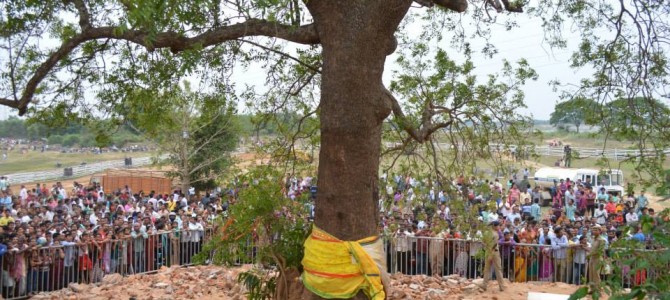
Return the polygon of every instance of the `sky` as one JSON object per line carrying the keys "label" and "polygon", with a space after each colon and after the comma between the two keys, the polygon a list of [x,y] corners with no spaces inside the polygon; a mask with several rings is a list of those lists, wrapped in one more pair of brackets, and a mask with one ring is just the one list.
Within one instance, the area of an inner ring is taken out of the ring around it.
{"label": "sky", "polygon": [[[521,14],[507,14],[498,17],[499,23],[506,17],[515,19],[520,26],[509,31],[505,30],[501,25],[493,25],[490,41],[498,47],[499,54],[491,58],[476,53],[471,57],[476,67],[474,74],[481,78],[489,74],[501,70],[504,58],[512,63],[525,58],[533,69],[538,73],[539,77],[537,81],[529,81],[522,89],[526,96],[525,100],[527,107],[522,113],[538,120],[548,120],[555,104],[559,101],[559,91],[555,92],[548,82],[555,80],[568,84],[578,84],[580,79],[590,76],[592,71],[588,69],[581,69],[575,70],[570,67],[569,59],[573,51],[577,48],[579,40],[579,33],[564,29],[564,36],[568,38],[568,44],[566,48],[560,49],[552,49],[544,40],[544,34],[540,21]],[[265,73],[260,66],[252,66],[246,71],[236,76],[236,85],[241,86],[246,84],[263,86]],[[394,61],[398,55],[392,54],[387,59],[383,81],[387,86],[393,79],[392,74],[398,67]],[[485,42],[481,41],[471,41],[472,49],[481,49]],[[454,50],[449,52],[453,59],[464,58],[455,50]],[[409,27],[410,32],[418,35],[420,31],[416,28]],[[442,48],[448,48],[447,41]]]}
{"label": "sky", "polygon": [[[558,99],[558,92],[554,92],[548,83],[553,80],[575,84],[581,79],[590,75],[589,70],[577,70],[570,68],[568,59],[576,47],[579,34],[564,28],[564,35],[568,37],[568,49],[552,49],[543,40],[544,34],[538,19],[534,20],[523,14],[505,14],[497,17],[501,19],[508,18],[515,18],[520,25],[509,32],[499,25],[492,26],[492,36],[490,41],[498,47],[499,54],[491,59],[487,58],[480,54],[473,54],[473,61],[476,66],[475,74],[481,76],[501,70],[503,58],[513,62],[525,57],[540,76],[538,80],[529,82],[523,87],[526,97],[527,108],[522,113],[529,115],[536,119],[543,120],[548,120]],[[264,86],[265,72],[258,66],[253,66],[244,72],[238,72],[234,79],[238,87],[247,84]],[[384,81],[387,85],[392,79],[392,70],[398,69],[394,62],[396,55],[390,55],[387,60],[386,71],[384,75]],[[0,107],[0,120],[16,114],[5,107]],[[473,49],[480,49],[484,43],[480,41],[472,41]],[[454,49],[454,55],[458,55]],[[245,111],[243,108],[238,111]]]}

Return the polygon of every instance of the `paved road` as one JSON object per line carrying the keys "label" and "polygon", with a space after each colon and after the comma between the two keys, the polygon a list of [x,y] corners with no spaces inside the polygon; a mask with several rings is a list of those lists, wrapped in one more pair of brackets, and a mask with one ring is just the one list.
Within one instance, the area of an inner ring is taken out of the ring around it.
{"label": "paved road", "polygon": [[[52,180],[76,178],[97,173],[114,168],[126,168],[124,159],[120,159],[118,160],[106,161],[78,166],[72,167],[72,176],[66,176],[63,168],[45,171],[27,172],[10,174],[6,174],[11,184],[19,184],[31,182],[54,181]],[[140,157],[132,159],[132,165],[128,168],[145,166],[152,164],[152,157]]]}

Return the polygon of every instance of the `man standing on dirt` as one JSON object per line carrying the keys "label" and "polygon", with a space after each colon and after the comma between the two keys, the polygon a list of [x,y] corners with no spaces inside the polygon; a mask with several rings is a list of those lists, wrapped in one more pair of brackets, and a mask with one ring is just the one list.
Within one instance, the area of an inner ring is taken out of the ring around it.
{"label": "man standing on dirt", "polygon": [[483,290],[487,290],[488,281],[491,279],[491,268],[494,268],[496,279],[498,282],[500,291],[504,291],[503,276],[502,272],[501,259],[498,245],[499,239],[499,228],[500,224],[497,220],[490,223],[491,229],[485,233],[483,237],[486,257],[484,267],[483,283],[481,287]]}
{"label": "man standing on dirt", "polygon": [[642,209],[647,207],[648,205],[648,200],[646,196],[645,195],[645,190],[642,190],[640,195],[637,199],[637,203],[636,212],[639,213],[640,213]]}
{"label": "man standing on dirt", "polygon": [[601,280],[600,276],[602,267],[605,263],[605,252],[606,244],[605,240],[601,236],[601,226],[596,225],[591,228],[591,233],[593,237],[593,241],[590,250],[587,255],[588,261],[587,273],[588,277],[588,281],[592,284],[595,289],[599,289],[600,284]]}
{"label": "man standing on dirt", "polygon": [[571,160],[572,152],[571,154],[572,149],[571,149],[570,145],[566,145],[564,148],[565,163],[565,167],[570,168],[571,166]]}

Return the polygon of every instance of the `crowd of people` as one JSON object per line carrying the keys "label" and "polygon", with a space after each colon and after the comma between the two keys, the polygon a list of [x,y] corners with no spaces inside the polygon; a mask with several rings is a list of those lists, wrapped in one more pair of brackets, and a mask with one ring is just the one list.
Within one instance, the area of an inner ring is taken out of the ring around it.
{"label": "crowd of people", "polygon": [[[640,220],[647,218],[655,225],[670,220],[655,215],[643,190],[638,197],[633,194],[623,196],[607,192],[604,187],[597,187],[588,182],[561,180],[546,189],[553,199],[550,207],[541,208],[540,204],[545,190],[529,185],[526,173],[523,179],[506,181],[460,177],[450,182],[452,193],[409,176],[381,176],[386,188],[386,197],[380,200],[381,225],[389,241],[386,246],[388,271],[409,274],[445,275],[456,274],[470,278],[484,277],[484,233],[489,224],[501,225],[495,230],[499,239],[494,251],[499,251],[503,277],[517,282],[534,281],[559,281],[574,284],[596,281],[612,272],[612,244],[619,239],[628,239],[643,251],[652,251],[657,248],[652,235],[643,233]],[[625,285],[642,284],[654,270],[637,271],[626,276]],[[467,225],[465,213],[474,211],[474,222]],[[631,266],[624,266],[625,273],[631,271]]]}
{"label": "crowd of people", "polygon": [[3,176],[0,180],[0,278],[3,298],[20,297],[43,291],[60,289],[72,282],[87,283],[99,281],[105,274],[118,273],[123,275],[155,271],[164,266],[191,264],[193,256],[202,250],[203,243],[213,231],[213,220],[224,211],[227,202],[226,196],[214,191],[198,198],[193,190],[183,193],[179,191],[169,194],[139,191],[135,192],[128,187],[107,191],[98,184],[86,187],[75,182],[73,189],[67,189],[60,182],[49,186],[44,184],[12,186]]}
{"label": "crowd of people", "polygon": [[[656,224],[669,221],[656,215],[644,193],[622,196],[611,193],[588,182],[561,180],[548,189],[553,200],[549,208],[541,208],[542,190],[529,184],[526,169],[521,180],[512,179],[506,182],[460,177],[449,183],[453,189],[444,189],[409,176],[381,176],[387,191],[379,202],[382,234],[387,238],[386,249],[388,271],[409,274],[443,275],[456,274],[470,278],[487,277],[484,271],[486,258],[482,255],[489,223],[500,227],[492,227],[496,235],[495,249],[500,255],[502,276],[513,281],[560,281],[575,284],[598,280],[611,272],[607,258],[612,255],[609,245],[620,238],[635,241],[641,249],[654,250],[656,246],[652,236],[643,232],[640,223],[646,218]],[[199,198],[193,189],[166,194],[139,191],[135,192],[128,187],[107,191],[98,184],[86,187],[76,182],[71,190],[58,183],[51,185],[37,184],[33,187],[10,185],[8,178],[0,177],[0,279],[3,297],[10,298],[59,289],[73,282],[82,283],[96,282],[109,273],[130,274],[150,272],[165,266],[191,264],[193,255],[200,252],[204,241],[214,232],[214,220],[225,215],[229,204],[234,204],[236,191],[210,191]],[[315,199],[317,189],[311,178],[287,177],[283,191],[286,197],[294,199],[306,193]],[[642,284],[654,271],[637,271],[626,284]],[[474,223],[463,223],[467,211],[476,212]],[[310,201],[309,220],[313,219],[314,206]]]}

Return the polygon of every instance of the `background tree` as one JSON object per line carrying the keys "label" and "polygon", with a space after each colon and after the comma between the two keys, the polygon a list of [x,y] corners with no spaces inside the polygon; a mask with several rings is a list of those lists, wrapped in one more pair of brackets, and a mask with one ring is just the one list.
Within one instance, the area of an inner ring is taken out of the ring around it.
{"label": "background tree", "polygon": [[[599,122],[588,120],[589,116],[593,116],[600,111],[600,107],[598,103],[593,100],[581,97],[576,97],[569,100],[557,103],[554,110],[551,114],[550,119],[550,124],[558,128],[560,128],[566,125],[573,125],[577,133],[581,132],[579,127],[583,124],[595,123],[596,124]],[[564,127],[568,132],[568,127]]]}
{"label": "background tree", "polygon": [[236,148],[238,140],[237,126],[233,118],[234,109],[225,91],[210,95],[192,91],[186,82],[184,88],[175,87],[171,90],[163,92],[140,90],[126,101],[121,114],[125,116],[125,121],[158,147],[157,159],[160,164],[174,167],[176,169],[168,174],[180,179],[182,191],[187,191],[191,185],[201,190],[211,189],[216,186],[215,180],[231,165],[230,153]]}

